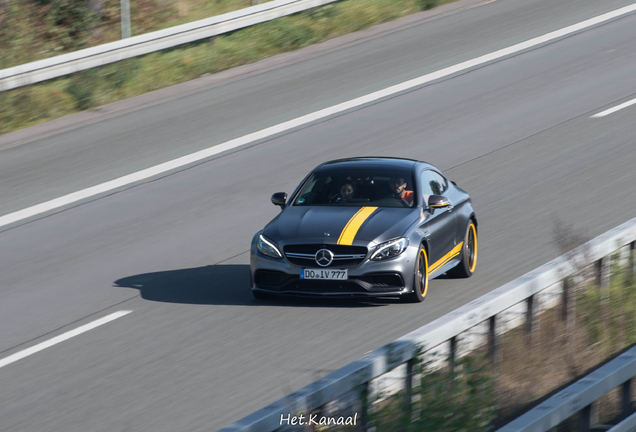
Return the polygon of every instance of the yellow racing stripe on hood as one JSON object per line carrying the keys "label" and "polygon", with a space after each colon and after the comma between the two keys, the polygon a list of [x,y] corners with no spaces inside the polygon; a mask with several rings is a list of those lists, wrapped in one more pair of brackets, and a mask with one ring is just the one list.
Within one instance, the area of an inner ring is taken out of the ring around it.
{"label": "yellow racing stripe on hood", "polygon": [[362,207],[348,222],[344,228],[338,240],[337,244],[342,245],[352,245],[354,239],[359,229],[364,222],[378,207]]}

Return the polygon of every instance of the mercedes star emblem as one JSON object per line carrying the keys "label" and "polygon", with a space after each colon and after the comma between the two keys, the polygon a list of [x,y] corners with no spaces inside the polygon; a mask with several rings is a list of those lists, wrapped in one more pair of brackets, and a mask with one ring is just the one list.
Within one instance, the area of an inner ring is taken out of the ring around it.
{"label": "mercedes star emblem", "polygon": [[333,254],[330,250],[326,249],[321,249],[316,253],[315,258],[316,263],[320,266],[325,267],[331,264],[333,260],[334,255]]}

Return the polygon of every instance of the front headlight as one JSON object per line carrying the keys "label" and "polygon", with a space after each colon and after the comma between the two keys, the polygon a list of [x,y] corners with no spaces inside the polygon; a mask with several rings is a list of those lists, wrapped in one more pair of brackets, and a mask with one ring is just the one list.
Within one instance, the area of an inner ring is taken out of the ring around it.
{"label": "front headlight", "polygon": [[258,239],[257,246],[258,251],[267,256],[274,258],[282,258],[282,255],[278,249],[277,244],[273,241],[265,237],[261,234]]}
{"label": "front headlight", "polygon": [[408,238],[398,238],[383,243],[377,246],[375,250],[370,259],[373,260],[381,260],[391,258],[399,255],[405,251],[408,245]]}

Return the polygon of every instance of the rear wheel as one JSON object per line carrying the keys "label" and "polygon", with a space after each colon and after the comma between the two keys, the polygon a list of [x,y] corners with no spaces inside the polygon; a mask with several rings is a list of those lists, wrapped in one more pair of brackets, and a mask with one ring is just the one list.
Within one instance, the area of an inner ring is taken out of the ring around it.
{"label": "rear wheel", "polygon": [[420,248],[415,268],[415,275],[413,286],[413,292],[409,294],[406,298],[409,302],[422,302],[424,299],[427,293],[429,281],[428,276],[428,258],[426,250],[422,247]]}
{"label": "rear wheel", "polygon": [[447,272],[448,275],[452,277],[462,278],[466,278],[471,276],[476,268],[478,247],[476,226],[472,220],[470,220],[465,233],[461,254],[461,262],[455,267]]}

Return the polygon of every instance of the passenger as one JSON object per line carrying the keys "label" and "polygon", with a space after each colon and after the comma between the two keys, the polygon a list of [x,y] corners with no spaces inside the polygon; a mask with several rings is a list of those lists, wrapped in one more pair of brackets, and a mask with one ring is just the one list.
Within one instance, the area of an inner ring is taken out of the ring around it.
{"label": "passenger", "polygon": [[346,182],[344,183],[343,183],[341,187],[340,192],[335,201],[335,202],[340,203],[346,203],[350,202],[353,197],[355,193],[355,189],[352,183]]}
{"label": "passenger", "polygon": [[406,201],[411,207],[413,203],[414,194],[412,190],[406,190],[407,184],[404,178],[392,178],[389,183],[392,191],[393,192],[392,197],[397,199]]}

